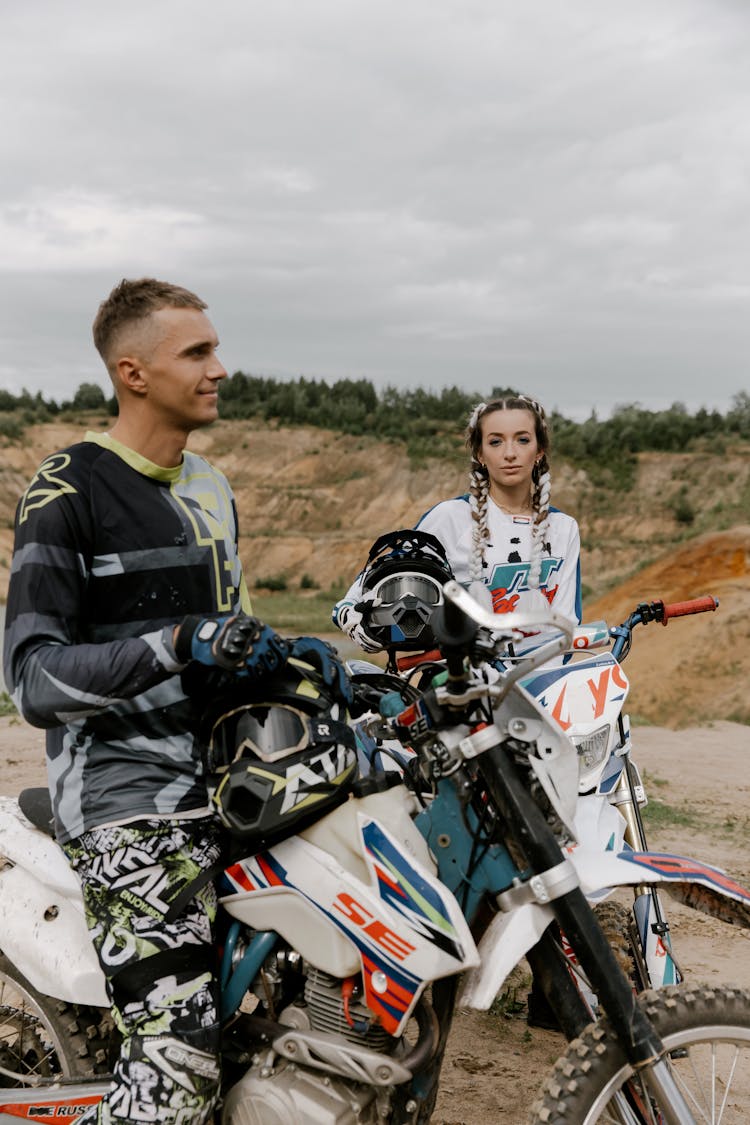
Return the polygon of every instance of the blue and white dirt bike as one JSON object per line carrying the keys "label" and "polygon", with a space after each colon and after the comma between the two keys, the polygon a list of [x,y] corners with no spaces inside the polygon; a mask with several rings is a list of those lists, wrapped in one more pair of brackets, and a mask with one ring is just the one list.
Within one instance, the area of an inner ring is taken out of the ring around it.
{"label": "blue and white dirt bike", "polygon": [[[586,898],[604,889],[653,883],[672,891],[697,887],[702,908],[750,926],[750,894],[724,873],[698,862],[634,851],[606,852],[577,843],[575,817],[579,794],[579,755],[571,739],[519,682],[572,645],[572,625],[546,608],[537,615],[492,615],[450,581],[434,629],[446,668],[431,682],[402,694],[366,681],[357,684],[363,721],[413,750],[418,768],[405,774],[377,772],[357,778],[355,750],[322,717],[285,701],[237,704],[220,730],[235,756],[216,786],[217,807],[234,832],[235,854],[218,880],[222,918],[218,971],[222,988],[224,1088],[219,1118],[228,1125],[427,1123],[436,1100],[440,1069],[456,1004],[487,1009],[518,961],[528,956],[572,1044],[541,1092],[530,1122],[587,1125],[595,1121],[739,1124],[750,1116],[750,994],[738,988],[682,986],[634,995]],[[104,1094],[113,1048],[104,983],[87,933],[77,883],[47,829],[49,812],[5,798],[0,807],[0,1060],[0,1121],[70,1119]],[[555,933],[562,929],[607,1018],[592,1024]],[[488,671],[528,629],[544,629],[545,643],[490,679]]]}
{"label": "blue and white dirt bike", "polygon": [[[638,605],[622,624],[610,628],[602,620],[576,627],[565,660],[558,660],[523,677],[518,685],[533,696],[575,745],[579,756],[579,800],[575,817],[576,839],[589,847],[610,851],[629,849],[646,853],[648,847],[641,810],[649,803],[641,774],[633,758],[629,717],[624,710],[630,684],[621,664],[630,651],[634,626],[651,622],[669,623],[673,618],[715,610],[719,601],[708,595],[667,605],[660,599]],[[605,896],[596,908],[598,919],[637,990],[678,983],[683,978],[673,947],[665,908],[655,885],[646,882],[634,888],[632,908]],[[388,647],[390,668],[409,680],[422,675],[425,667],[434,672],[442,658],[439,650],[404,654],[397,643]],[[594,1006],[595,1000],[578,972],[570,949],[571,970],[578,976],[580,988]],[[526,636],[521,647],[527,653],[532,652],[539,639]],[[381,606],[378,612],[384,620],[389,612]]]}
{"label": "blue and white dirt bike", "polygon": [[[582,797],[578,812],[579,839],[596,840],[609,851],[623,846],[643,853],[649,849],[641,811],[648,803],[645,785],[632,754],[630,720],[624,709],[630,683],[621,665],[631,649],[633,630],[637,625],[658,622],[665,626],[676,617],[717,610],[719,602],[709,595],[666,605],[661,599],[639,604],[621,625],[608,628],[602,621],[577,629],[574,636],[572,660],[532,674],[520,683],[545,708],[576,746],[580,762],[579,790]],[[635,888],[632,909],[610,900],[599,909],[600,919],[614,941],[632,960],[631,973],[638,989],[678,983],[683,977],[673,947],[666,912],[656,887],[646,881]],[[591,649],[599,649],[611,640],[611,650],[588,655]]]}

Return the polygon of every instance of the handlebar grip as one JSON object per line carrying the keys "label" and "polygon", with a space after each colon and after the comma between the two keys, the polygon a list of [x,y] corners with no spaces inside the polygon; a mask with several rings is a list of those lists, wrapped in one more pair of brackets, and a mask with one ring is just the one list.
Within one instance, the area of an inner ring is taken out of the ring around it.
{"label": "handlebar grip", "polygon": [[462,589],[452,580],[444,586],[445,595],[443,602],[436,607],[430,621],[433,634],[445,659],[448,673],[448,685],[450,691],[452,682],[462,681],[465,675],[464,658],[475,638],[479,627],[450,597],[451,587],[458,591]]}
{"label": "handlebar grip", "polygon": [[443,660],[442,654],[439,649],[435,649],[425,652],[420,652],[407,656],[398,657],[396,663],[399,672],[409,670],[423,663],[429,663]]}
{"label": "handlebar grip", "polygon": [[662,625],[666,626],[670,618],[700,613],[710,611],[715,611],[719,604],[719,600],[710,595],[706,595],[701,597],[682,602],[663,605]]}

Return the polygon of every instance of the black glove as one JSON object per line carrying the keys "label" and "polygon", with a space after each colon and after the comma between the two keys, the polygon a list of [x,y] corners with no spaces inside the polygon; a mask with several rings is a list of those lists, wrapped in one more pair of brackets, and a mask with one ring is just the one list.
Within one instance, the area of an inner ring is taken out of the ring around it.
{"label": "black glove", "polygon": [[241,612],[237,614],[206,618],[195,616],[186,617],[179,626],[175,644],[176,657],[184,664],[194,659],[204,665],[219,667],[239,674],[264,675],[275,671],[284,664],[289,653],[289,644],[268,626],[254,617]]}
{"label": "black glove", "polygon": [[336,649],[326,642],[314,637],[304,636],[289,641],[289,655],[311,665],[319,671],[324,682],[330,689],[337,700],[347,705],[352,702],[352,687],[346,669],[338,657]]}

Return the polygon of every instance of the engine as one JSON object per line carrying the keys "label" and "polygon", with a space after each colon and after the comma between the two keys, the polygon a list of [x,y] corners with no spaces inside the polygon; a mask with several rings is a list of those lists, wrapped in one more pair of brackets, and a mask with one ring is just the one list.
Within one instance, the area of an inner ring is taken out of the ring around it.
{"label": "engine", "polygon": [[[291,1121],[323,1125],[376,1125],[388,1116],[392,1087],[409,1079],[411,1073],[389,1054],[397,1043],[377,1022],[361,1000],[355,980],[342,981],[307,964],[304,990],[300,997],[281,1011],[277,1020],[289,1031],[257,1051],[248,1070],[226,1095],[222,1115],[222,1125],[288,1125]],[[267,985],[273,976],[267,971]]]}

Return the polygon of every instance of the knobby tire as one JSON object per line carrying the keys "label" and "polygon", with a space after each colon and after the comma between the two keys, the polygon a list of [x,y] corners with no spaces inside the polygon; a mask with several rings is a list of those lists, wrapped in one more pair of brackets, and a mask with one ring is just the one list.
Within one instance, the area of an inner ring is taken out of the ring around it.
{"label": "knobby tire", "polygon": [[21,1079],[34,1075],[52,1081],[59,1077],[74,1078],[110,1073],[113,1057],[116,1053],[116,1033],[108,1010],[58,1001],[37,991],[5,955],[0,952],[0,1067],[19,1075],[16,1081],[8,1074],[0,1072],[0,1087],[9,1088],[28,1085]]}
{"label": "knobby tire", "polygon": [[[667,1047],[669,1064],[700,1125],[742,1125],[750,1119],[750,990],[728,986],[681,985],[643,992],[638,999]],[[623,1125],[649,1125],[660,1120],[657,1107],[643,1098],[643,1091],[606,1019],[590,1024],[559,1059],[530,1115],[529,1125]],[[628,1100],[628,1108],[640,1101],[647,1109],[622,1108],[622,1099]],[[621,1090],[621,1105],[618,1109],[612,1100]]]}

